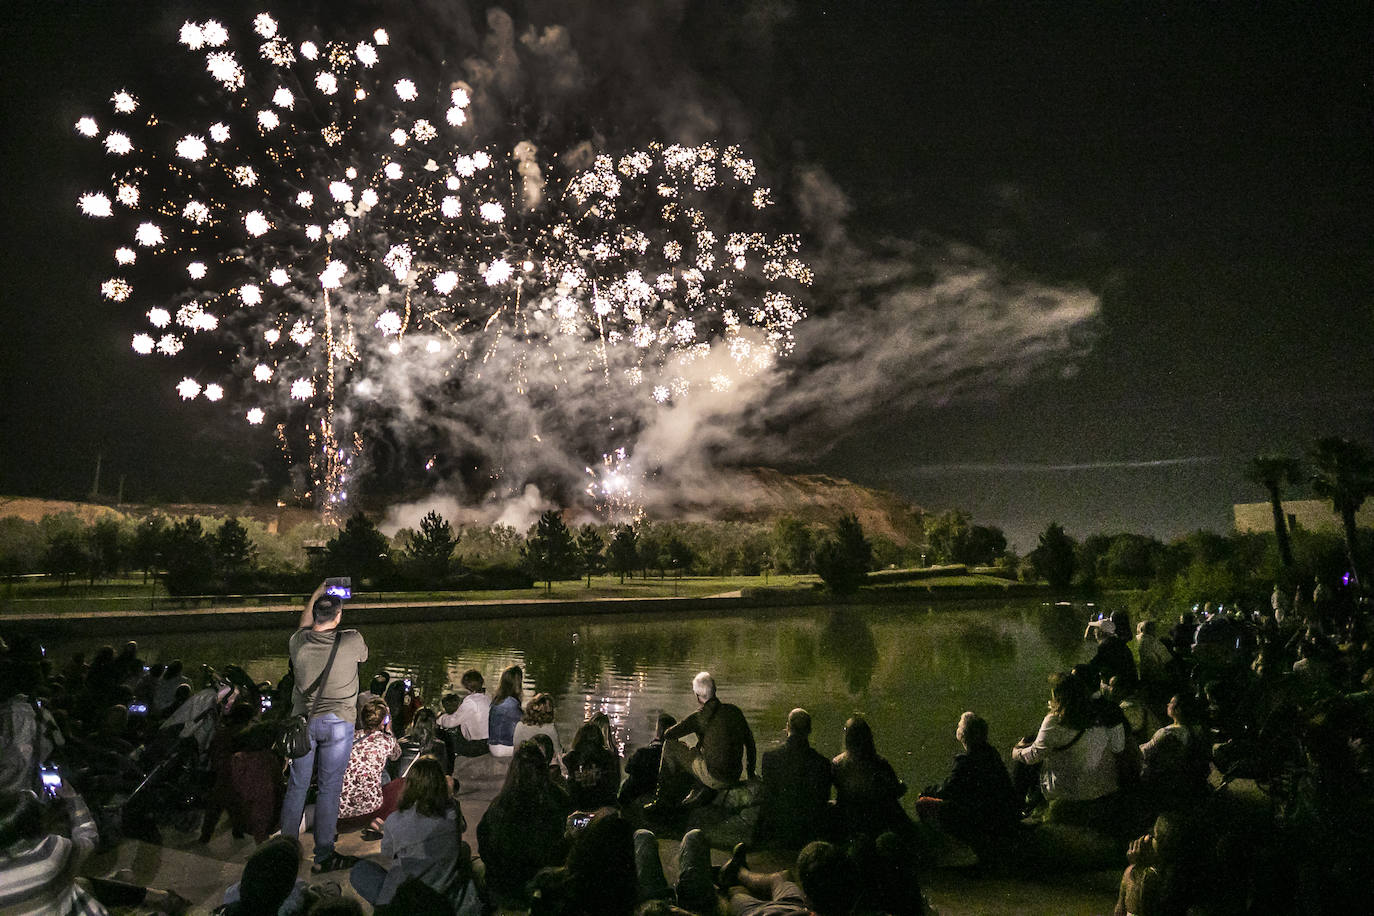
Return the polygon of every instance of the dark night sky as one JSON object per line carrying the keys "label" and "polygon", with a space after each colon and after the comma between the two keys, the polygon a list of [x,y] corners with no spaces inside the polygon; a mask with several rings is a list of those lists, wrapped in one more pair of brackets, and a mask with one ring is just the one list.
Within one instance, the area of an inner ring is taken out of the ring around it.
{"label": "dark night sky", "polygon": [[[1374,102],[1374,16],[1368,3],[1120,3],[847,2],[746,4],[746,8],[787,10],[765,55],[732,35],[731,3],[688,3],[679,36],[696,71],[718,92],[736,98],[762,148],[821,164],[853,205],[847,228],[855,240],[928,237],[971,245],[1027,277],[1088,288],[1102,298],[1096,342],[1061,372],[1051,365],[1019,385],[854,420],[829,452],[795,455],[793,465],[888,488],[931,508],[965,507],[980,521],[1001,525],[1022,549],[1053,518],[1078,534],[1138,529],[1165,536],[1202,526],[1225,530],[1231,503],[1263,498],[1240,478],[1243,460],[1259,451],[1302,451],[1317,435],[1342,434],[1369,443],[1374,432]],[[105,454],[105,490],[123,475],[130,499],[235,496],[273,459],[270,438],[218,420],[214,408],[181,406],[171,389],[178,367],[137,360],[128,348],[129,327],[95,294],[108,256],[72,204],[93,181],[70,128],[75,118],[150,66],[124,51],[183,18],[176,7],[156,19],[147,4],[57,4],[18,0],[0,27],[5,176],[0,301],[6,332],[0,339],[0,493],[74,497],[88,490],[96,452]]]}

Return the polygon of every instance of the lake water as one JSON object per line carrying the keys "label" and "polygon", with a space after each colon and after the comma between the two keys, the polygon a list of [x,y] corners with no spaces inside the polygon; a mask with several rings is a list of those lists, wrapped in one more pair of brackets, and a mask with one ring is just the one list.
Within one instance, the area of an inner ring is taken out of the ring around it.
{"label": "lake water", "polygon": [[[566,746],[580,723],[597,711],[609,713],[620,748],[648,743],[660,710],[681,718],[696,708],[689,682],[700,669],[713,672],[721,699],[743,708],[762,750],[780,740],[787,712],[804,705],[814,717],[813,745],[828,756],[841,750],[843,720],[862,711],[874,727],[878,748],[914,790],[943,778],[958,747],[953,735],[959,715],[969,708],[989,719],[992,741],[1005,755],[1017,738],[1036,729],[1047,707],[1046,677],[1090,655],[1082,636],[1087,611],[1027,602],[984,601],[768,610],[685,618],[659,614],[363,626],[371,657],[362,668],[363,684],[379,669],[411,678],[424,697],[434,703],[469,667],[482,670],[491,693],[501,670],[512,663],[524,666],[526,699],[539,690],[555,696],[558,728]],[[139,636],[141,653],[148,662],[181,658],[190,672],[200,664],[241,664],[254,679],[277,681],[286,669],[287,632],[262,630]],[[49,640],[49,656],[60,669],[72,651],[92,651],[107,640]]]}

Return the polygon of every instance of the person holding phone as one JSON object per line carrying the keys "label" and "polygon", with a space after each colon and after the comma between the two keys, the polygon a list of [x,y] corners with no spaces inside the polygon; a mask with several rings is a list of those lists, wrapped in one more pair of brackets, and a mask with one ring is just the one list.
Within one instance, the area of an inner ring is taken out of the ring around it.
{"label": "person holding phone", "polygon": [[[107,907],[138,907],[178,916],[189,908],[190,902],[174,892],[95,877],[76,879],[80,865],[93,851],[99,839],[96,823],[86,804],[55,768],[42,767],[41,784],[49,802],[42,802],[32,790],[0,791],[0,913],[104,913]],[[59,804],[67,821],[61,829],[50,832],[45,809]]]}
{"label": "person holding phone", "polygon": [[340,628],[343,599],[326,593],[326,584],[322,582],[304,605],[297,629],[287,644],[296,682],[292,694],[292,714],[309,718],[310,751],[292,761],[281,817],[281,834],[295,838],[299,834],[307,793],[318,763],[318,788],[314,825],[315,843],[312,873],[317,874],[351,867],[357,859],[334,852],[342,785],[353,742],[357,695],[359,690],[358,666],[368,659],[368,646],[359,631]]}

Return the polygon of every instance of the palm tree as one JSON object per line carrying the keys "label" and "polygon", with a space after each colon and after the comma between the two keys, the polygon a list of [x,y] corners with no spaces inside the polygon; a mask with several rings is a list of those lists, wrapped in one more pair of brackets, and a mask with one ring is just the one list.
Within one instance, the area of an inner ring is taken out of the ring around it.
{"label": "palm tree", "polygon": [[1367,497],[1374,494],[1374,461],[1364,447],[1350,440],[1337,437],[1327,437],[1318,441],[1310,453],[1315,472],[1312,479],[1313,490],[1318,496],[1331,501],[1334,510],[1341,519],[1351,571],[1359,577],[1359,567],[1356,560],[1357,542],[1356,514]]}
{"label": "palm tree", "polygon": [[1293,559],[1288,530],[1282,507],[1282,490],[1286,486],[1298,483],[1301,479],[1302,467],[1298,460],[1285,455],[1267,454],[1254,457],[1248,462],[1245,472],[1246,479],[1265,488],[1269,494],[1277,543],[1281,562],[1285,568],[1292,567]]}

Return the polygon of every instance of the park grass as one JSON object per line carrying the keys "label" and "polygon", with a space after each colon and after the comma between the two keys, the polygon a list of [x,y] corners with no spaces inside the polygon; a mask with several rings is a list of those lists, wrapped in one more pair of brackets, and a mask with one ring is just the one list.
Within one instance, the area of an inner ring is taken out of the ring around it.
{"label": "park grass", "polygon": [[923,590],[928,587],[934,588],[947,587],[987,587],[1006,588],[1017,583],[1002,577],[977,574],[964,574],[962,575],[938,576],[918,580],[889,583],[877,583],[868,587],[875,591],[900,590]]}
{"label": "park grass", "polygon": [[[355,604],[370,604],[578,601],[613,599],[691,598],[733,594],[745,590],[765,590],[779,596],[791,590],[809,593],[822,587],[818,575],[723,576],[651,576],[647,577],[592,576],[589,588],[586,577],[515,589],[386,591],[357,589],[352,599]],[[0,586],[0,614],[52,616],[97,612],[147,613],[211,607],[297,607],[304,601],[305,594],[169,596],[159,581],[143,582],[141,575],[89,583],[74,581],[66,586],[45,577],[26,577]],[[905,594],[964,589],[1005,590],[1016,583],[990,575],[956,574],[905,581],[871,584],[860,592],[880,600]]]}
{"label": "park grass", "polygon": [[[560,601],[580,601],[621,598],[700,597],[737,592],[745,588],[810,589],[819,585],[820,579],[813,575],[725,576],[651,576],[646,578],[605,575],[592,577],[590,587],[586,578],[553,582],[549,589],[542,582],[531,588],[492,590],[433,590],[379,591],[355,589],[352,600],[359,604],[376,604],[430,602],[436,603]],[[43,578],[26,578],[0,586],[0,612],[43,616],[93,612],[142,612],[212,606],[297,606],[307,597],[303,594],[169,597],[159,582],[144,583],[140,576],[89,583],[74,581],[64,587],[60,582]]]}

